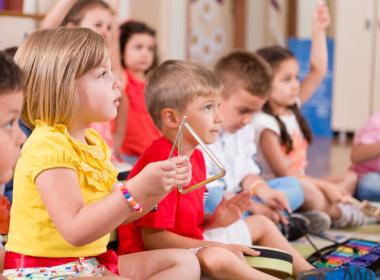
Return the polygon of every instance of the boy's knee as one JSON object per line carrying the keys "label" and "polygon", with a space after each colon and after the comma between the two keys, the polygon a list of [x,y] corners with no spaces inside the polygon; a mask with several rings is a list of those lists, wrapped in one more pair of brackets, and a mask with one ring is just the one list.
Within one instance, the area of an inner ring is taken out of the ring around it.
{"label": "boy's knee", "polygon": [[179,249],[170,249],[171,251],[171,260],[170,258],[171,265],[175,265],[180,266],[180,265],[187,266],[191,265],[193,267],[199,267],[199,263],[197,258],[195,254],[189,250]]}
{"label": "boy's knee", "polygon": [[207,247],[200,250],[197,254],[197,255],[202,271],[207,275],[214,275],[219,273],[224,270],[225,265],[228,265],[228,256],[233,253],[231,252],[226,249],[219,247]]}

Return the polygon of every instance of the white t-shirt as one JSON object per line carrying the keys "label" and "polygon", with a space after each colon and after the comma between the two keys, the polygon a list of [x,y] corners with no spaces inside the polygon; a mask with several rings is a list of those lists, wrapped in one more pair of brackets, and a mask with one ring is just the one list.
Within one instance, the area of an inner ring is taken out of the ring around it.
{"label": "white t-shirt", "polygon": [[[226,169],[226,176],[205,186],[208,188],[219,186],[230,192],[236,193],[241,190],[240,183],[247,175],[252,173],[257,175],[261,173],[261,171],[254,159],[256,152],[256,146],[254,140],[254,130],[251,123],[233,134],[222,132],[216,142],[208,146],[213,153]],[[219,170],[205,152],[204,154],[208,178],[219,173]]]}
{"label": "white t-shirt", "polygon": [[[288,154],[286,156],[289,166],[303,173],[305,172],[307,165],[307,152],[308,144],[301,131],[300,127],[294,114],[284,115],[280,117],[293,141],[293,150]],[[261,168],[263,173],[262,176],[265,178],[272,178],[276,177],[274,173],[265,158],[260,148],[260,140],[262,133],[266,128],[272,131],[280,137],[280,128],[278,123],[276,119],[272,116],[263,112],[259,112],[254,115],[252,123],[254,127],[255,133],[255,142],[258,148],[259,147],[257,155],[257,161]],[[282,147],[285,154],[286,152],[285,147]]]}

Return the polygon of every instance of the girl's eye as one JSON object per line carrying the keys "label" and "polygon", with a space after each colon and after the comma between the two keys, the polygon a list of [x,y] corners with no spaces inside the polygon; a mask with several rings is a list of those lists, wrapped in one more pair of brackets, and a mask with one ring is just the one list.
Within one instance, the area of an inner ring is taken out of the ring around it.
{"label": "girl's eye", "polygon": [[17,125],[17,118],[13,118],[15,119],[11,119],[6,125],[6,129],[11,129],[13,128],[16,123]]}
{"label": "girl's eye", "polygon": [[209,104],[205,106],[206,111],[207,110],[211,110],[213,107],[213,105],[211,104]]}
{"label": "girl's eye", "polygon": [[107,75],[107,71],[104,71],[97,77],[101,78],[106,76]]}

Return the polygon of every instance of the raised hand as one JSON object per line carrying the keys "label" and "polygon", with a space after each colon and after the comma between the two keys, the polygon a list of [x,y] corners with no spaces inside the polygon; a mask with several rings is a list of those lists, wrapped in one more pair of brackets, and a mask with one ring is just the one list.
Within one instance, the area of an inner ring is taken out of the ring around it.
{"label": "raised hand", "polygon": [[319,3],[314,13],[313,20],[313,30],[317,31],[319,30],[323,30],[323,31],[329,26],[330,22],[330,16],[328,7],[326,5],[323,1],[319,1]]}

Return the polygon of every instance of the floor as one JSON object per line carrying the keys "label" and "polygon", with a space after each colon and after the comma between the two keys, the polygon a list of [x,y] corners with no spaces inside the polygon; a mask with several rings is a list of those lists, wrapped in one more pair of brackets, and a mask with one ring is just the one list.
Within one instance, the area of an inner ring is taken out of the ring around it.
{"label": "floor", "polygon": [[[343,172],[347,171],[350,166],[350,152],[352,143],[352,139],[342,142],[335,139],[325,138],[317,138],[312,144],[309,149],[309,161],[308,173],[313,176],[322,177],[341,174]],[[324,236],[328,238],[340,242],[351,238],[355,238],[380,242],[380,224],[370,225],[358,228],[349,228],[341,230],[329,230]],[[306,258],[310,256],[316,250],[305,237],[293,243],[293,246]],[[325,247],[334,243],[322,238],[311,236],[311,239],[318,249]]]}

